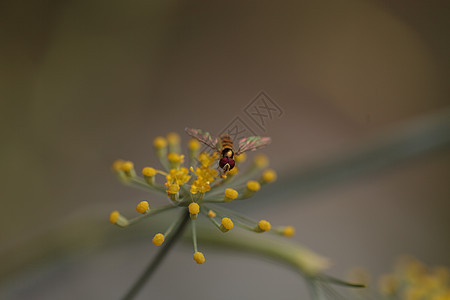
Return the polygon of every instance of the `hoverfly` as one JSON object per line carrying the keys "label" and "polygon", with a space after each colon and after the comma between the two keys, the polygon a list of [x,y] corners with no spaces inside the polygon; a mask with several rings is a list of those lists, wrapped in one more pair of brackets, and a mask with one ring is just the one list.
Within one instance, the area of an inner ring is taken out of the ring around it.
{"label": "hoverfly", "polygon": [[266,137],[252,136],[240,139],[238,143],[238,150],[234,152],[233,146],[233,142],[230,136],[226,134],[221,135],[219,138],[211,136],[211,134],[200,129],[184,128],[187,134],[208,146],[220,155],[219,165],[218,169],[220,168],[223,170],[222,177],[224,177],[228,171],[234,168],[235,164],[234,157],[248,151],[252,151],[270,144],[272,138]]}

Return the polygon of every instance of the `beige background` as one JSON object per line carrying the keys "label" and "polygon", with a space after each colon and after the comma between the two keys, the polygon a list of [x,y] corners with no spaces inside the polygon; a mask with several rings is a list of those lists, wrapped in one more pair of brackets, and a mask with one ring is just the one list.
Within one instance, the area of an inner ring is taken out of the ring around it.
{"label": "beige background", "polygon": [[[182,132],[186,126],[218,132],[236,116],[242,117],[257,133],[270,135],[275,142],[264,151],[280,174],[292,167],[303,168],[336,154],[346,152],[373,136],[393,129],[403,122],[449,106],[448,5],[445,1],[395,1],[323,1],[226,1],[145,1],[123,2],[81,1],[18,1],[1,4],[0,100],[2,141],[0,149],[1,181],[0,255],[24,245],[32,237],[52,230],[69,219],[91,213],[103,219],[114,208],[132,212],[135,201],[150,198],[141,192],[121,186],[110,172],[110,162],[119,157],[133,160],[138,167],[157,164],[152,152],[152,138],[173,131]],[[389,270],[395,257],[408,252],[430,264],[450,265],[449,212],[449,155],[447,149],[372,175],[368,175],[298,199],[275,199],[243,208],[254,217],[267,216],[275,223],[292,223],[297,229],[295,240],[333,259],[335,266],[331,273],[341,276],[354,265],[366,266],[374,276]],[[208,298],[229,299],[243,298],[289,299],[305,290],[295,275],[282,267],[261,262],[250,257],[208,250],[208,264],[199,268],[191,263],[190,247],[179,247],[159,271],[158,275],[142,294],[142,299],[150,293],[169,299],[181,294],[188,299]],[[47,299],[65,297],[108,298],[123,292],[142,268],[133,258],[142,255],[148,260],[155,250],[147,240],[130,245],[114,244],[110,250],[82,256],[63,257],[64,265],[39,263],[21,272],[3,273],[6,293],[13,298]],[[268,122],[265,134],[245,116],[243,109],[261,90],[265,90],[283,109],[283,115]],[[118,267],[126,271],[124,278],[116,273]],[[180,284],[180,289],[169,288]]]}

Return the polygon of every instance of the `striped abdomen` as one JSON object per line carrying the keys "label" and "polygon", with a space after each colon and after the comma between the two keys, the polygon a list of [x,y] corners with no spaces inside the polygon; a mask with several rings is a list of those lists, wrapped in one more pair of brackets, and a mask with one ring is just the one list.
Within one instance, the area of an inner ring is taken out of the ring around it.
{"label": "striped abdomen", "polygon": [[229,135],[222,135],[221,138],[221,142],[222,150],[227,149],[225,148],[233,149],[233,142]]}

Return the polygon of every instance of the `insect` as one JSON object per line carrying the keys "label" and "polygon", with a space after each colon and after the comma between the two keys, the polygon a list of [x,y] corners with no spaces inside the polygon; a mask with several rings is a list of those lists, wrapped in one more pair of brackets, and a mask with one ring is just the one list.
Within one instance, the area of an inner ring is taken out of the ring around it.
{"label": "insect", "polygon": [[227,172],[235,167],[235,162],[234,157],[248,151],[252,151],[270,144],[272,138],[266,137],[252,136],[240,139],[238,143],[238,150],[234,152],[233,146],[233,142],[230,136],[226,134],[221,135],[219,138],[211,136],[211,134],[200,129],[184,128],[187,134],[208,146],[215,151],[220,154],[219,166],[218,169],[221,168],[223,172],[222,177],[226,176]]}

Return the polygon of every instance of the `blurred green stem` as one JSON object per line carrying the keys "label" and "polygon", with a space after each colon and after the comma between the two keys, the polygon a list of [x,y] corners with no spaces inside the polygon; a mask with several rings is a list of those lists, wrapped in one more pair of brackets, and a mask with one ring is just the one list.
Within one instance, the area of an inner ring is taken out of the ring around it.
{"label": "blurred green stem", "polygon": [[181,236],[188,222],[189,218],[189,214],[184,211],[180,218],[180,222],[178,223],[174,232],[165,242],[157,254],[153,259],[146,269],[141,275],[137,281],[136,281],[123,298],[125,300],[129,300],[134,298],[150,278],[159,265],[160,265],[167,254],[175,243]]}

